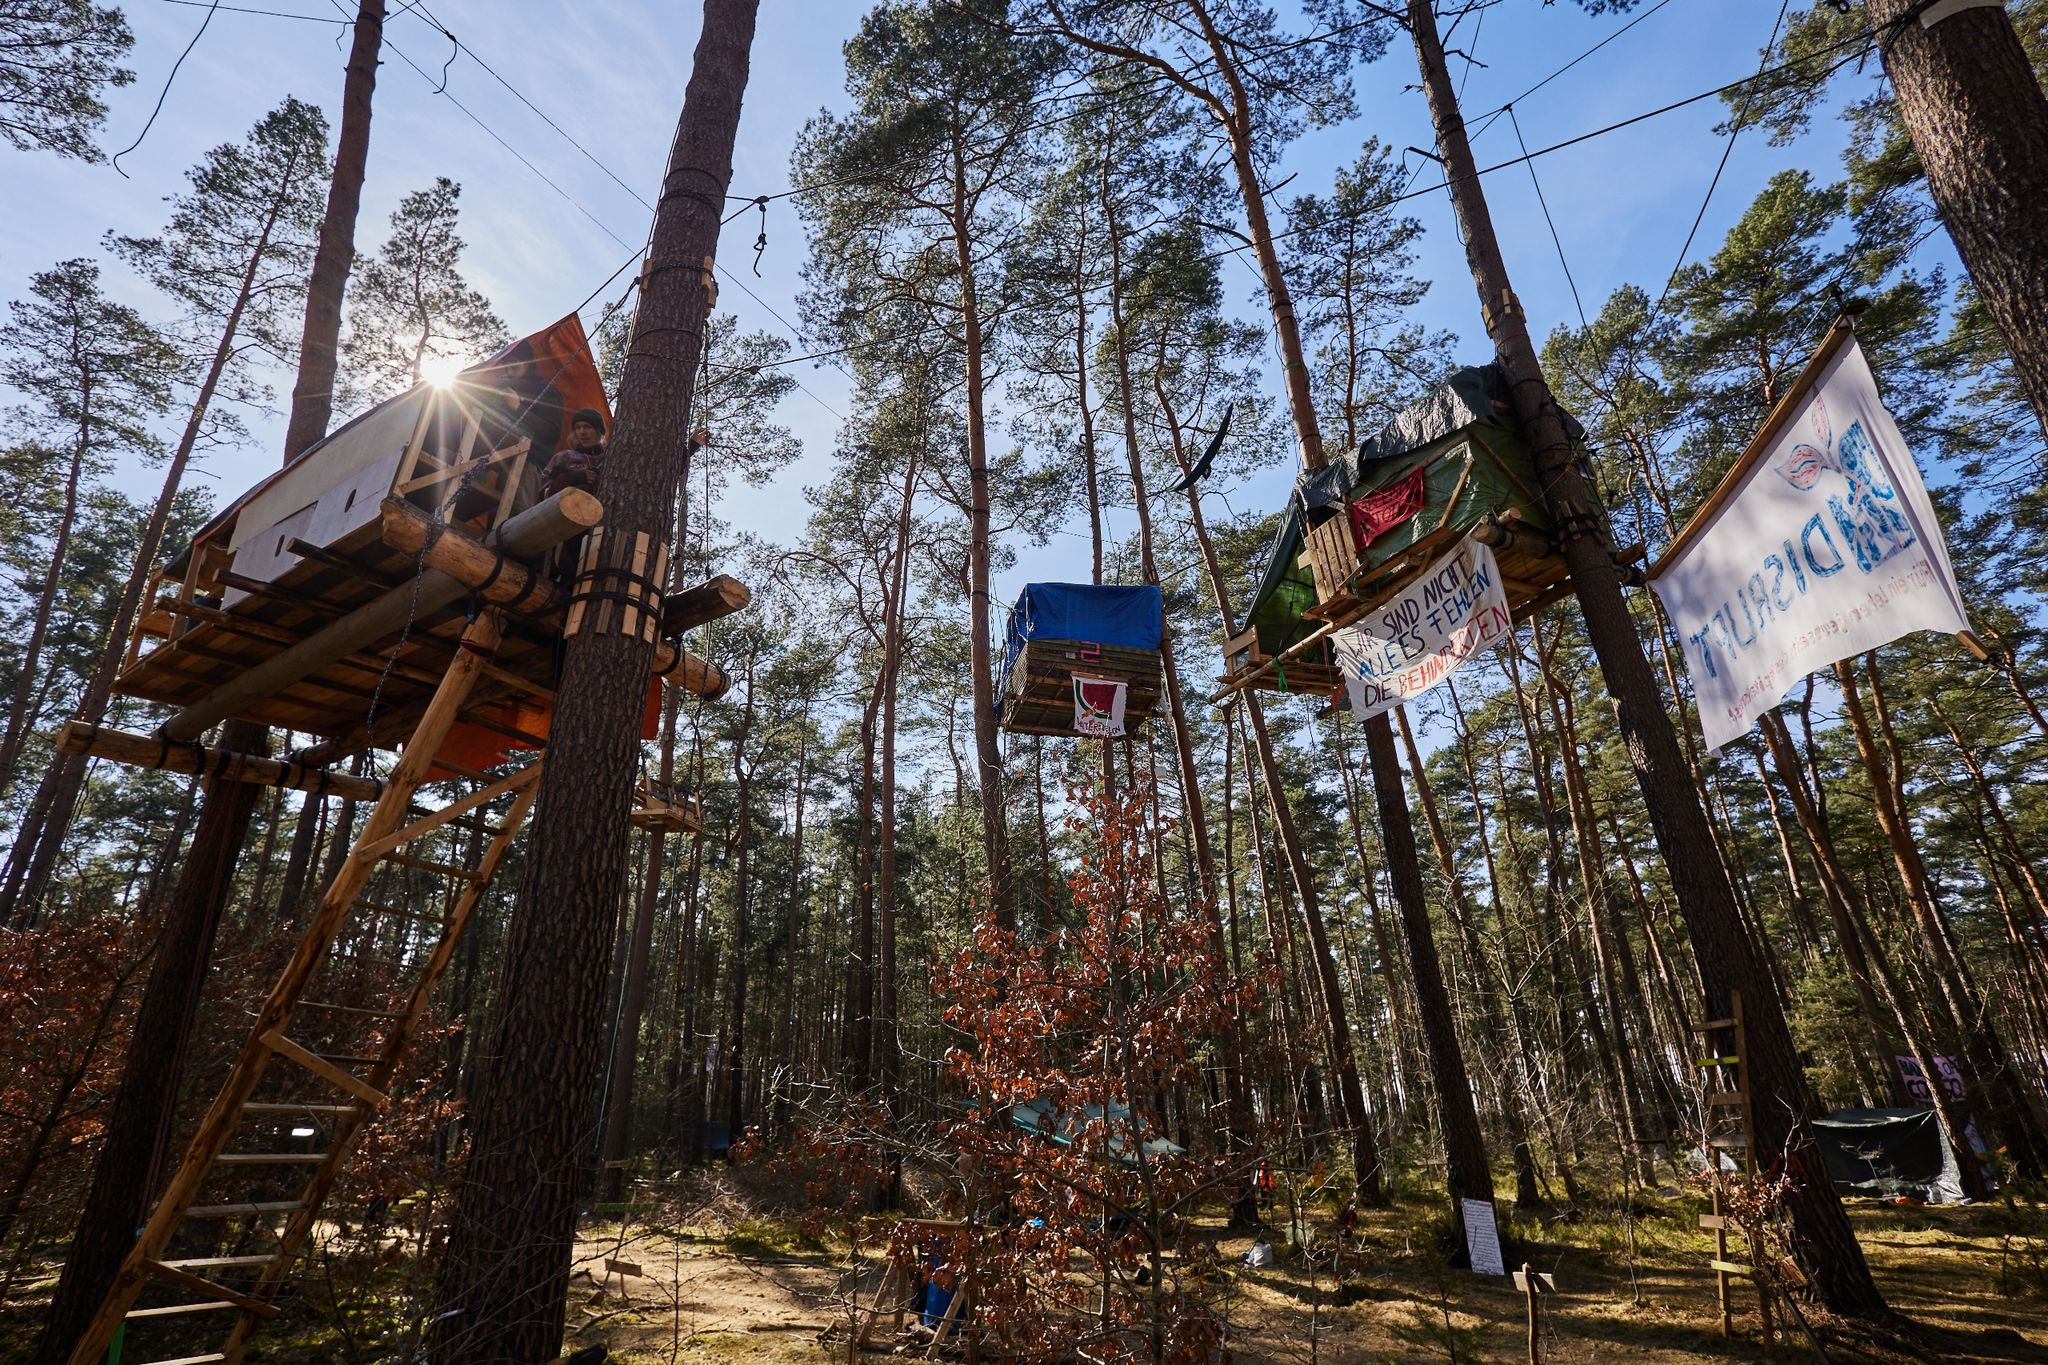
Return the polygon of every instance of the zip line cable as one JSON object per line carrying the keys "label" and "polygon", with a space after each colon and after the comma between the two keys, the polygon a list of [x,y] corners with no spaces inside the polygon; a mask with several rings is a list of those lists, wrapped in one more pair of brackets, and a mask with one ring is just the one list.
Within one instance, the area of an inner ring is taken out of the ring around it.
{"label": "zip line cable", "polygon": [[[1655,305],[1651,310],[1645,328],[1659,316],[1680,272],[1729,160],[1749,109],[1753,91],[1746,88],[1740,105],[1730,126],[1720,159],[1691,228]],[[1790,0],[1781,0],[1781,6],[1764,49],[1755,81],[1760,81],[1766,73],[1763,64],[1768,62],[1775,48],[1778,35],[1788,11]]]}
{"label": "zip line cable", "polygon": [[1560,236],[1550,212],[1537,175],[1533,158],[1528,158],[1528,150],[1517,118],[1510,105],[1507,113],[1524,157],[1538,201],[1555,246],[1560,264],[1568,284],[1583,328],[1588,324],[1580,295],[1565,255]]}
{"label": "zip line cable", "polygon": [[1656,0],[1655,4],[1640,12],[1619,28],[1513,97],[1510,101],[1480,117],[1484,120],[1470,135],[1475,140],[1515,104],[1540,90],[1668,5],[1672,0]]}

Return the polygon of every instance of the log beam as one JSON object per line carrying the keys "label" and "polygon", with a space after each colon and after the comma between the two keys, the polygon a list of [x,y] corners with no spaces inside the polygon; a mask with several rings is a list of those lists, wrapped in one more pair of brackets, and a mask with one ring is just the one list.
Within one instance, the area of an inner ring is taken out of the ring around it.
{"label": "log beam", "polygon": [[[214,724],[397,631],[407,622],[461,599],[474,585],[435,569],[432,558],[417,581],[399,585],[235,677],[159,726],[158,735],[173,741],[195,740]],[[602,505],[585,491],[570,488],[509,519],[492,533],[493,542],[511,555],[537,555],[589,529],[602,519]],[[491,547],[449,529],[441,538],[460,537],[492,560],[510,564]],[[398,499],[385,500],[387,527],[394,502],[419,517],[423,537],[428,514]]]}
{"label": "log beam", "polygon": [[663,606],[661,633],[664,637],[674,638],[693,628],[738,612],[749,605],[751,598],[750,590],[742,583],[730,576],[721,574],[708,579],[704,583],[668,596]]}
{"label": "log beam", "polygon": [[385,785],[379,780],[331,772],[300,761],[273,759],[141,735],[73,720],[61,727],[54,744],[60,752],[110,760],[132,766],[186,774],[206,773],[259,786],[284,787],[317,795],[336,795],[360,801],[376,801]]}
{"label": "log beam", "polygon": [[[489,601],[519,615],[554,624],[566,604],[567,594],[546,576],[454,528],[442,527],[430,534],[429,518],[418,508],[397,498],[384,500],[382,534],[386,544],[404,553],[422,554],[430,571],[446,574]],[[652,667],[653,675],[685,691],[716,700],[729,688],[731,680],[721,669],[669,640],[658,639]],[[678,597],[690,605],[675,617],[699,623],[731,613],[751,599],[747,589],[735,580],[720,576]],[[665,624],[672,614],[664,608]]]}

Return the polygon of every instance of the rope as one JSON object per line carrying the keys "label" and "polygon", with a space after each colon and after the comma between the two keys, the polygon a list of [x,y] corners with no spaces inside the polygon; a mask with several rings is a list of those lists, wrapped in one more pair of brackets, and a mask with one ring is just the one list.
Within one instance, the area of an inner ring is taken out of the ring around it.
{"label": "rope", "polygon": [[180,69],[210,25],[212,19],[219,8],[219,0],[213,0],[200,26],[174,63],[146,123],[134,142],[112,157],[110,164],[124,178],[130,178],[119,166],[120,159],[140,147],[148,135],[161,111]]}
{"label": "rope", "polygon": [[1528,150],[1511,105],[1506,110],[1525,160],[1538,201],[1551,235],[1582,326],[1589,326],[1582,301],[1563,249],[1561,240],[1537,177],[1533,159],[1528,159]]}

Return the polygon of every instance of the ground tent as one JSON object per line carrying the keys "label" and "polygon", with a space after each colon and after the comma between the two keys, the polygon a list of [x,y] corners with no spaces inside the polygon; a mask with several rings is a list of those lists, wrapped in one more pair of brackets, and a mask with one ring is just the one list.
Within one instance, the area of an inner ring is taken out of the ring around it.
{"label": "ground tent", "polygon": [[1964,1198],[1958,1156],[1946,1138],[1932,1109],[1843,1109],[1814,1121],[1815,1135],[1830,1176],[1840,1192],[1885,1199],[1904,1195],[1931,1203],[1955,1203]]}

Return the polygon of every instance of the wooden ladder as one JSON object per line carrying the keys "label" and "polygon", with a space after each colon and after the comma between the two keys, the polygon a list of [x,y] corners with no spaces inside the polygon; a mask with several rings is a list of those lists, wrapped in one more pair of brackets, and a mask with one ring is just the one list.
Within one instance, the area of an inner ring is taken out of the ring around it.
{"label": "wooden ladder", "polygon": [[[70,1360],[73,1365],[102,1365],[114,1340],[136,1323],[214,1313],[232,1319],[224,1344],[215,1351],[134,1365],[198,1365],[202,1362],[239,1362],[255,1330],[279,1311],[274,1303],[357,1141],[389,1100],[389,1088],[472,912],[481,900],[537,796],[540,759],[503,777],[436,767],[434,758],[498,643],[503,622],[490,610],[472,622],[373,809],[254,1023],[223,1085]],[[255,1253],[172,1258],[171,1243],[189,1224],[208,1221],[269,1225],[271,1234]],[[309,1171],[302,1188],[286,1197],[200,1202],[210,1177],[273,1173],[281,1185],[297,1170]],[[404,909],[405,895],[373,896],[372,880],[410,881],[435,875],[456,889],[435,912]],[[408,851],[430,835],[467,832],[474,857],[446,863]],[[434,809],[413,803],[423,787],[453,781],[474,788]],[[152,1283],[167,1286],[182,1297],[138,1308],[138,1299]],[[258,1096],[267,1074],[285,1090],[310,1086],[312,1095]],[[364,989],[365,976],[382,976],[382,999]],[[325,1147],[291,1137],[309,1128]],[[348,1004],[313,997],[316,982],[323,995],[349,997]],[[343,939],[370,951],[334,951]]]}
{"label": "wooden ladder", "polygon": [[[1743,1006],[1740,991],[1730,991],[1730,1017],[1695,1024],[1694,1031],[1710,1041],[1710,1053],[1696,1062],[1711,1078],[1717,1075],[1730,1083],[1724,1088],[1709,1087],[1706,1096],[1707,1118],[1702,1147],[1709,1166],[1712,1212],[1699,1218],[1699,1225],[1714,1234],[1715,1252],[1709,1263],[1716,1276],[1721,1336],[1733,1336],[1732,1285],[1736,1276],[1751,1278],[1757,1291],[1763,1349],[1768,1358],[1774,1336],[1770,1300],[1762,1269],[1762,1249],[1745,1227],[1727,1211],[1722,1153],[1730,1154],[1746,1179],[1756,1176],[1754,1113],[1748,1068]],[[1730,1259],[1730,1234],[1744,1238],[1748,1252],[1748,1265]]]}

